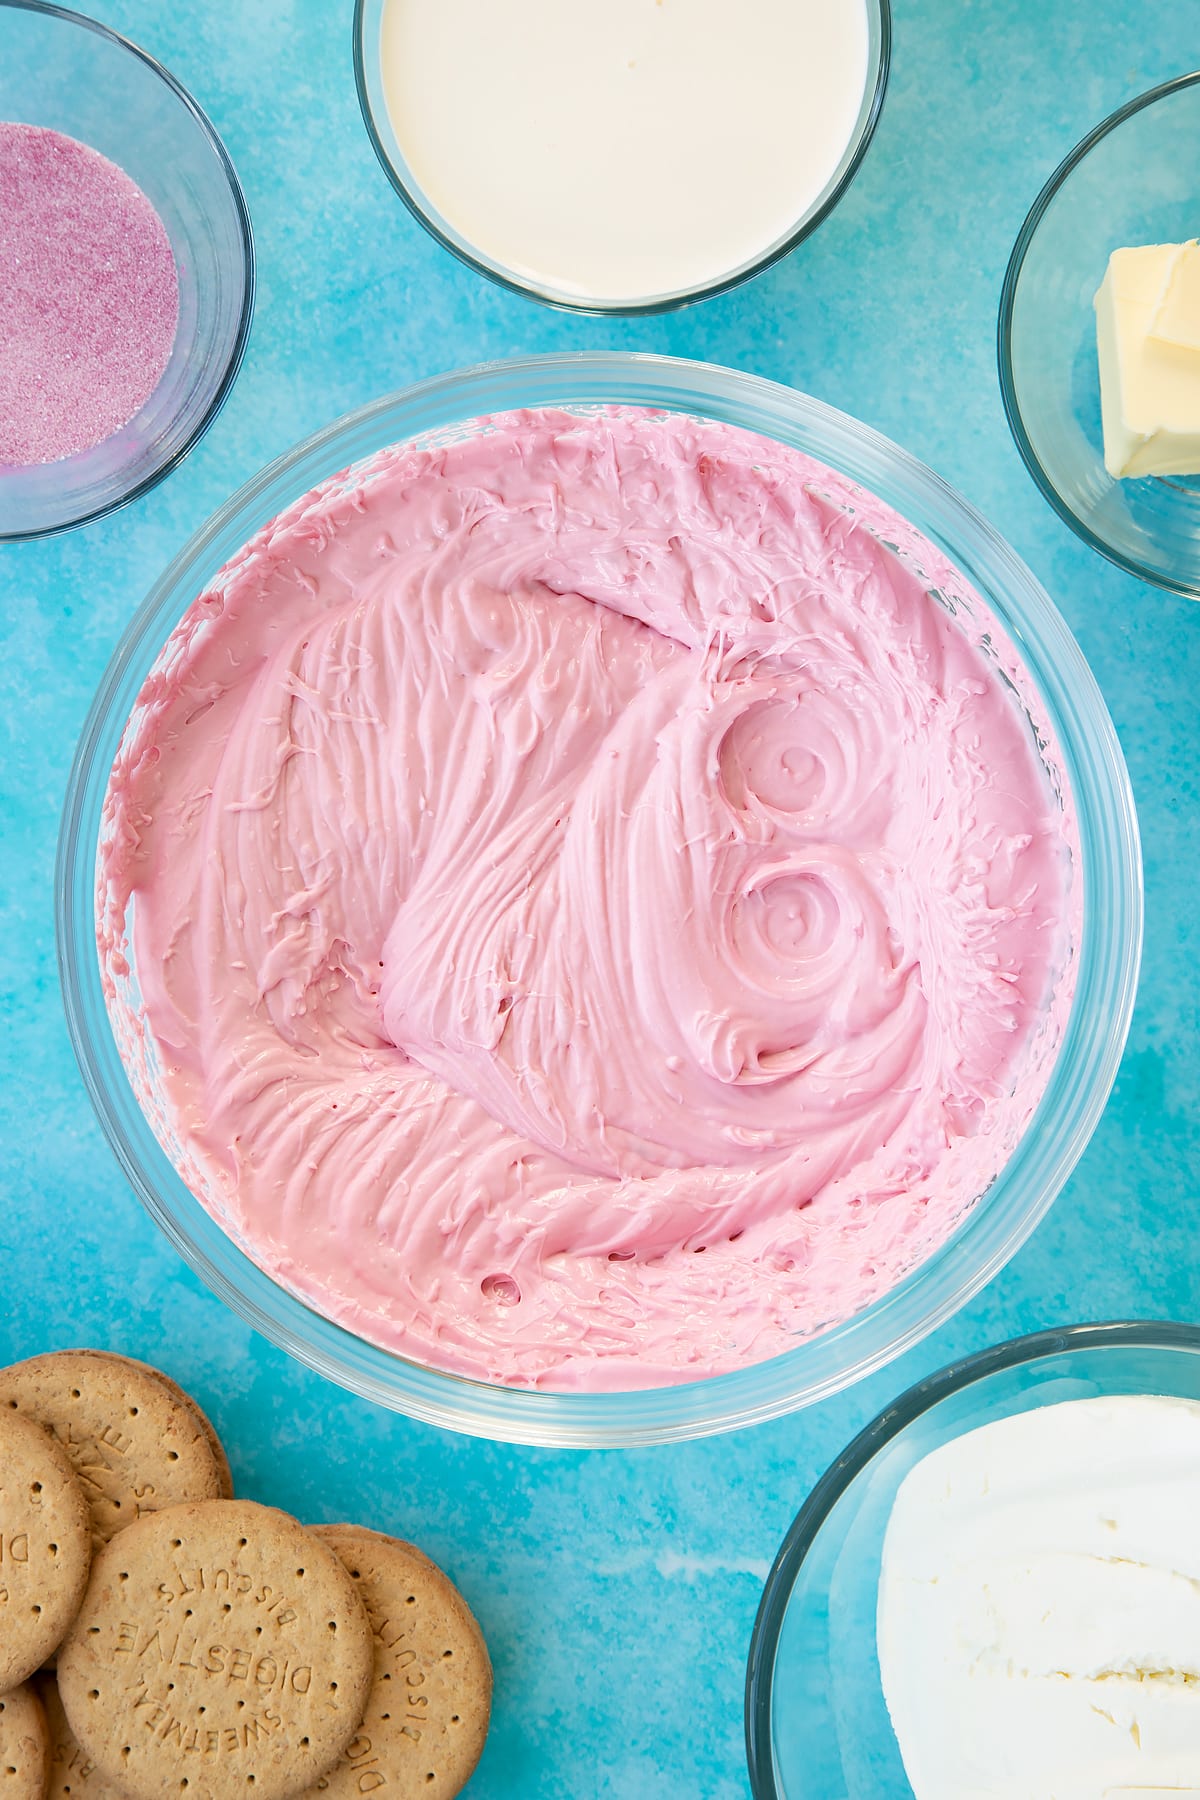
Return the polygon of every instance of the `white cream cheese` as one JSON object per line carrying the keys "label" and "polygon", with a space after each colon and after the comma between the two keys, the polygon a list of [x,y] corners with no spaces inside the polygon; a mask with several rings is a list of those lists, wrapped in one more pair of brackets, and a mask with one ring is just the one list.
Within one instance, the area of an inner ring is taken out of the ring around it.
{"label": "white cream cheese", "polygon": [[1165,1397],[1119,1396],[1060,1403],[996,1421],[944,1444],[917,1464],[900,1486],[885,1536],[877,1625],[880,1679],[915,1800],[1133,1800],[1142,1795],[1200,1795],[1200,1404]]}
{"label": "white cream cheese", "polygon": [[1095,301],[1105,464],[1114,478],[1200,473],[1200,247],[1193,242],[1123,248],[1113,252]]}

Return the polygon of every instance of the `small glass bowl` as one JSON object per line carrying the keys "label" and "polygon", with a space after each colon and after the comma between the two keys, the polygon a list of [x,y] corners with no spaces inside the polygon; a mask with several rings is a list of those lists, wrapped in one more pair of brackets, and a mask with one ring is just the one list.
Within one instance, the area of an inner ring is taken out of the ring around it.
{"label": "small glass bowl", "polygon": [[[569,1447],[637,1445],[699,1436],[769,1418],[836,1392],[916,1343],[981,1288],[1015,1252],[1048,1208],[1087,1144],[1115,1077],[1133,1008],[1142,929],[1141,866],[1133,801],[1120,747],[1093,677],[1065,624],[1026,567],[959,495],[896,445],[831,407],[766,380],[721,368],[649,355],[578,353],[523,359],[441,376],[362,408],[300,444],[243,487],[182,550],[131,621],[98,690],[79,742],[65,804],[55,882],[59,962],[68,1026],[87,1090],[123,1170],[150,1214],[210,1287],[265,1336],[335,1381],[370,1399],[433,1423],[498,1440]],[[96,937],[96,871],[103,802],[118,744],[147,675],[186,609],[257,530],[317,484],[397,442],[454,440],[471,421],[523,408],[593,409],[605,405],[641,406],[719,420],[796,447],[860,483],[891,505],[955,565],[938,592],[942,604],[985,627],[1003,668],[1011,662],[1063,806],[1077,833],[1082,917],[1076,929],[1073,997],[1038,1109],[1003,1169],[945,1242],[879,1299],[854,1316],[778,1357],[708,1379],[623,1392],[542,1391],[465,1378],[389,1353],[322,1316],[257,1267],[186,1187],[138,1101],[116,1042],[102,984]]]}
{"label": "small glass bowl", "polygon": [[46,535],[91,521],[138,497],[168,473],[192,448],[217,415],[237,373],[250,329],[254,288],[254,259],[249,214],[235,171],[209,120],[175,79],[142,49],[98,23],[40,0],[0,0],[0,119],[53,129],[88,145],[115,163],[141,188],[164,221],[179,279],[179,323],[169,362],[157,386],[134,418],[110,438],[79,454],[38,466],[0,468],[0,542]]}
{"label": "small glass bowl", "polygon": [[1099,1395],[1151,1393],[1200,1400],[1200,1329],[1168,1323],[1078,1325],[1019,1338],[950,1366],[915,1386],[878,1416],[849,1446],[817,1485],[789,1530],[766,1583],[750,1646],[746,1693],[746,1732],[753,1800],[913,1800],[882,1691],[876,1647],[875,1620],[884,1535],[898,1488],[912,1466],[933,1449],[978,1426],[1041,1406]]}
{"label": "small glass bowl", "polygon": [[1138,97],[1098,125],[1055,171],[1036,200],[1017,238],[1003,283],[998,332],[1000,382],[1009,423],[1025,464],[1050,504],[1090,546],[1139,578],[1188,596],[1200,597],[1200,476],[1115,480],[1105,470],[1093,298],[1103,278],[1110,253],[1117,247],[1186,241],[1199,231],[1195,173],[1200,134],[1200,71],[1164,83]]}
{"label": "small glass bowl", "polygon": [[892,33],[890,0],[866,0],[869,36],[867,76],[859,115],[835,172],[807,210],[783,236],[746,263],[703,285],[627,301],[591,300],[548,285],[491,258],[456,229],[425,194],[407,162],[392,125],[384,91],[380,49],[385,0],[356,0],[353,30],[353,57],[358,97],[368,136],[386,175],[406,206],[432,237],[472,269],[501,286],[559,310],[599,316],[641,316],[664,312],[722,293],[749,280],[796,248],[833,210],[852,181],[869,147],[883,106],[890,66]]}

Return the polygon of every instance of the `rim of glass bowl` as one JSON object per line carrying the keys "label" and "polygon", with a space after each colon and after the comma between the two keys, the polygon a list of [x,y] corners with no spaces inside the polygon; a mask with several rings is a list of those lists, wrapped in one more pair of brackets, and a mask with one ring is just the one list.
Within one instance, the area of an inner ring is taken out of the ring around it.
{"label": "rim of glass bowl", "polygon": [[745,1689],[745,1734],[753,1800],[785,1800],[775,1780],[771,1735],[774,1670],[784,1621],[799,1572],[830,1514],[848,1490],[881,1451],[942,1400],[993,1374],[1071,1351],[1129,1346],[1200,1351],[1200,1328],[1171,1322],[1116,1321],[1043,1330],[1010,1340],[949,1365],[912,1386],[867,1424],[819,1479],[788,1530],[767,1578],[751,1637]]}
{"label": "rim of glass bowl", "polygon": [[[66,797],[55,882],[59,961],[69,1030],[87,1090],[126,1176],[151,1215],[208,1286],[266,1337],[357,1394],[433,1423],[500,1440],[567,1447],[632,1445],[698,1436],[768,1418],[836,1392],[914,1344],[962,1305],[1005,1263],[1049,1207],[1095,1127],[1115,1075],[1132,1011],[1141,937],[1141,868],[1132,795],[1115,731],[1081,652],[1048,597],[1014,553],[949,485],[875,432],[818,401],[756,377],[697,363],[640,354],[570,353],[497,363],[437,377],[351,413],[276,460],[237,493],[173,560],[129,625],[99,686],[78,746]],[[192,599],[256,530],[319,481],[387,444],[522,406],[590,406],[617,403],[709,416],[805,449],[884,497],[946,551],[965,580],[980,590],[1021,654],[1057,733],[1079,820],[1085,901],[1075,1000],[1041,1105],[1004,1170],[944,1245],[871,1308],[782,1356],[707,1380],[631,1392],[541,1392],[444,1373],[387,1353],[328,1321],[262,1273],[217,1225],[176,1174],[135,1100],[108,1025],[95,942],[94,877],[102,804],[115,750],[146,673]]]}
{"label": "rim of glass bowl", "polygon": [[881,115],[888,84],[892,50],[891,0],[866,0],[874,59],[869,65],[863,105],[849,144],[851,152],[843,171],[825,198],[782,240],[745,267],[700,286],[640,301],[620,302],[573,298],[531,279],[526,281],[500,264],[489,261],[428,208],[414,182],[411,186],[390,155],[371,100],[368,66],[374,75],[380,61],[377,49],[368,54],[365,42],[368,10],[376,20],[379,0],[355,0],[353,27],[353,62],[358,99],[367,134],[384,173],[411,214],[443,248],[478,274],[501,287],[559,311],[602,317],[636,317],[665,313],[729,291],[753,279],[797,248],[833,211],[856,176],[872,140]]}
{"label": "rim of glass bowl", "polygon": [[256,280],[253,235],[248,207],[239,178],[217,130],[188,90],[151,54],[120,33],[87,16],[44,0],[0,0],[0,7],[44,14],[86,29],[107,40],[144,63],[178,99],[210,142],[228,183],[240,229],[244,271],[242,305],[238,328],[225,370],[209,404],[186,439],[163,464],[113,499],[54,525],[0,531],[0,542],[18,542],[54,536],[93,523],[142,497],[170,474],[196,446],[220,413],[240,369],[248,340],[253,313]]}
{"label": "rim of glass bowl", "polygon": [[1167,591],[1200,597],[1200,584],[1181,578],[1175,580],[1127,555],[1093,531],[1064,498],[1040,460],[1025,429],[1017,392],[1012,353],[1012,321],[1016,294],[1028,249],[1053,199],[1072,173],[1102,139],[1141,111],[1165,97],[1200,82],[1200,69],[1168,80],[1135,97],[1096,125],[1068,154],[1042,187],[1018,234],[1004,275],[998,316],[997,345],[1000,388],[1009,426],[1025,466],[1046,500],[1070,528],[1096,552],[1139,579]]}

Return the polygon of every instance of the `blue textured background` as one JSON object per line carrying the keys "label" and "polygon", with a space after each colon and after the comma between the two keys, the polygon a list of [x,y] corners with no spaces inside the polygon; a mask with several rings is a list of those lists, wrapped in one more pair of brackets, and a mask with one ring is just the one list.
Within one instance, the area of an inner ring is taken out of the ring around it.
{"label": "blue textured background", "polygon": [[[878,136],[854,187],[830,220],[789,259],[740,292],[661,320],[608,323],[556,316],[477,279],[434,245],[400,207],[370,151],[353,94],[348,0],[106,1],[96,14],[149,49],[191,88],[224,137],[247,191],[259,252],[260,294],[247,360],[225,411],[187,463],[146,499],[102,524],[46,544],[0,548],[2,770],[0,1361],[67,1343],[97,1343],[161,1361],[213,1414],[243,1492],[317,1520],[348,1516],[414,1538],[457,1578],[485,1627],[497,1669],[494,1727],[471,1793],[480,1800],[597,1797],[742,1800],[747,1790],[742,1737],[743,1663],[762,1580],[786,1527],[817,1473],[890,1395],[942,1362],[1025,1329],[1090,1317],[1200,1315],[1200,1261],[1194,1252],[1200,1137],[1197,794],[1200,787],[1200,609],[1140,585],[1088,553],[1039,499],[1008,438],[993,368],[996,302],[1009,247],[1041,182],[1091,124],[1134,93],[1200,61],[1196,0],[897,0],[894,75]],[[95,684],[128,617],[164,564],[227,495],[267,460],[345,410],[414,378],[488,357],[568,347],[645,347],[732,364],[804,388],[883,429],[957,485],[1018,548],[1058,601],[1091,660],[1126,747],[1145,835],[1149,935],[1133,1036],[1111,1104],[1081,1167],[1037,1236],[981,1298],[901,1363],[823,1407],[730,1438],[646,1453],[557,1454],[488,1446],[415,1425],[346,1396],[257,1339],[199,1286],[139,1210],[99,1134],[76,1073],[63,1024],[54,963],[52,875],[58,816],[73,746]]]}

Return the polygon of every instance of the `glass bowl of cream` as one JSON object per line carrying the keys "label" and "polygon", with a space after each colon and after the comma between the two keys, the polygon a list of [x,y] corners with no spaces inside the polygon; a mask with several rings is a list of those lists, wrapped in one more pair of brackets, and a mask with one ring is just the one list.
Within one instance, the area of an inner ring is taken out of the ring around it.
{"label": "glass bowl of cream", "polygon": [[1121,1322],[1043,1331],[969,1357],[916,1385],[868,1426],[818,1482],[786,1536],[764,1590],[750,1650],[746,1695],[747,1743],[754,1800],[927,1800],[930,1795],[1051,1793],[1123,1796],[1194,1790],[1200,1769],[1200,1728],[1194,1638],[1179,1644],[1195,1594],[1191,1527],[1200,1480],[1200,1331],[1177,1323]]}
{"label": "glass bowl of cream", "polygon": [[363,119],[382,168],[405,205],[438,242],[488,279],[554,307],[601,314],[650,314],[714,295],[745,281],[793,249],[835,208],[859,168],[879,119],[888,77],[891,35],[889,0],[746,0],[735,9],[715,0],[590,0],[565,8],[550,0],[524,0],[500,10],[484,0],[446,0],[434,9],[407,0],[356,0],[353,58]]}
{"label": "glass bowl of cream", "polygon": [[1132,798],[1112,726],[1077,646],[1031,575],[958,496],[896,447],[820,403],[744,374],[655,357],[593,354],[528,359],[439,378],[363,409],[296,448],[236,495],[162,576],[113,659],[81,739],[64,817],[58,883],[61,962],[71,1031],[89,1092],[125,1170],[150,1212],[219,1293],[288,1350],[370,1398],[484,1436],[571,1445],[649,1442],[738,1426],[830,1394],[921,1337],[995,1273],[1042,1216],[1084,1147],[1113,1081],[1132,1007],[1141,933],[1140,865]]}
{"label": "glass bowl of cream", "polygon": [[250,221],[240,183],[216,131],[189,93],[145,51],[97,22],[40,0],[0,0],[0,195],[4,217],[0,248],[0,285],[5,295],[5,369],[0,385],[0,541],[35,537],[89,522],[138,497],[166,475],[195,445],[219,412],[239,369],[251,325],[255,261]]}
{"label": "glass bowl of cream", "polygon": [[[1105,468],[1095,302],[1113,252],[1137,247],[1183,245],[1196,236],[1193,161],[1200,124],[1200,73],[1189,73],[1143,93],[1096,126],[1051,175],[1031,208],[1011,253],[1002,292],[998,337],[1000,382],[1015,442],[1036,484],[1061,517],[1094,549],[1142,580],[1193,597],[1200,596],[1200,473],[1116,478]],[[1200,399],[1200,352],[1169,348],[1165,354],[1182,358],[1180,380]],[[1113,383],[1112,409],[1121,412],[1123,383]],[[1190,428],[1200,442],[1200,418],[1192,417]],[[1200,318],[1192,318],[1192,335],[1200,338]],[[1130,393],[1125,404],[1139,406],[1142,397]]]}

